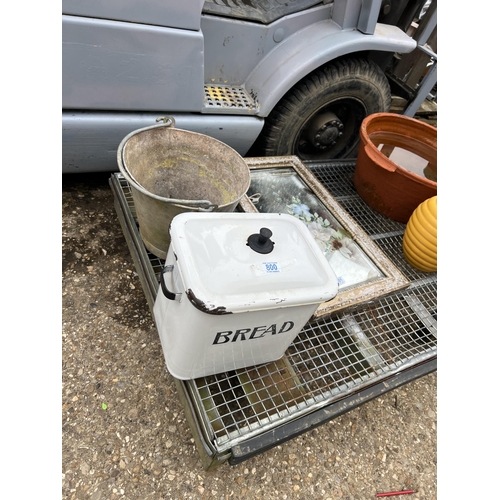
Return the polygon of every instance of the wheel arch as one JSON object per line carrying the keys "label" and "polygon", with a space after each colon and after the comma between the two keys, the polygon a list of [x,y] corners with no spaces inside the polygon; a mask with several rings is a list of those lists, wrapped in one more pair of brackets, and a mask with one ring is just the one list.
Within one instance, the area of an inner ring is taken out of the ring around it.
{"label": "wheel arch", "polygon": [[286,39],[260,61],[245,82],[245,89],[256,99],[259,109],[258,116],[267,117],[278,102],[297,82],[319,67],[331,61],[347,55],[354,55],[365,52],[374,51],[408,53],[415,49],[417,42],[395,26],[377,24],[374,35],[366,35],[356,30],[342,31],[333,21],[321,21],[305,28]]}

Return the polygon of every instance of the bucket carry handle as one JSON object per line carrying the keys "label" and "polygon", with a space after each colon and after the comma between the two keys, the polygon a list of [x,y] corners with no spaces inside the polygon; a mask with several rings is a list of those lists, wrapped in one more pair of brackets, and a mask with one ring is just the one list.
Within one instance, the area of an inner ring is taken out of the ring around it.
{"label": "bucket carry handle", "polygon": [[195,209],[200,212],[211,212],[216,209],[219,205],[213,204],[207,200],[185,200],[171,199],[165,198],[164,201],[171,203],[181,208],[190,209],[192,210]]}
{"label": "bucket carry handle", "polygon": [[175,128],[175,120],[173,116],[167,116],[158,117],[156,118],[156,122],[164,121],[163,122],[163,124],[170,127]]}
{"label": "bucket carry handle", "polygon": [[167,287],[164,278],[164,273],[167,272],[173,272],[174,266],[172,265],[168,265],[163,268],[163,269],[160,274],[160,282],[162,291],[166,298],[170,300],[180,300],[180,298],[182,294],[180,293],[175,293],[170,291]]}

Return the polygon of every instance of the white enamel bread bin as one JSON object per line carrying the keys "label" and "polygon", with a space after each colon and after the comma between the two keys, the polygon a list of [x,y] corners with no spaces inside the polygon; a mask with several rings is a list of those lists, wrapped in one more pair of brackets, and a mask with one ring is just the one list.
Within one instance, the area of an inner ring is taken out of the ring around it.
{"label": "white enamel bread bin", "polygon": [[171,242],[168,251],[154,308],[154,316],[168,370],[175,378],[187,380],[273,361],[282,357],[288,347],[322,302],[332,300],[339,290],[337,277],[303,222],[288,214],[208,213],[186,212],[173,217],[170,226]]}

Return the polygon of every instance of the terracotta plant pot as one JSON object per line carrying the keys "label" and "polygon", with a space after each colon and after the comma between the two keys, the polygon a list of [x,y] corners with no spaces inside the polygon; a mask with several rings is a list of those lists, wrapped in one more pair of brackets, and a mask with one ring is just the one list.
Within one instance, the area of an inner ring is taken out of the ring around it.
{"label": "terracotta plant pot", "polygon": [[415,119],[392,113],[376,113],[365,118],[360,128],[361,141],[354,176],[354,185],[360,197],[373,209],[392,220],[407,223],[414,210],[425,200],[437,195],[437,128]]}

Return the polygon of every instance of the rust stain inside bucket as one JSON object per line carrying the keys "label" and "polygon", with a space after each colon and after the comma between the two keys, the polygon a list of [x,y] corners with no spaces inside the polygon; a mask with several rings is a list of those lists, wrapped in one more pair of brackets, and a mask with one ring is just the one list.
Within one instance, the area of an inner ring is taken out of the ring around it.
{"label": "rust stain inside bucket", "polygon": [[217,205],[223,205],[231,203],[235,198],[240,196],[236,186],[232,183],[233,179],[220,179],[216,170],[207,168],[207,161],[202,161],[194,158],[180,156],[173,158],[169,156],[148,171],[148,176],[143,176],[141,185],[149,191],[164,198],[205,199]]}

